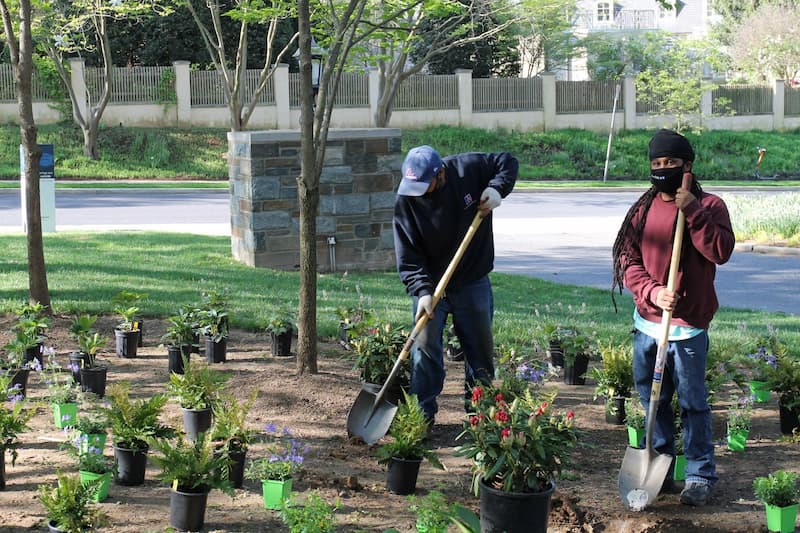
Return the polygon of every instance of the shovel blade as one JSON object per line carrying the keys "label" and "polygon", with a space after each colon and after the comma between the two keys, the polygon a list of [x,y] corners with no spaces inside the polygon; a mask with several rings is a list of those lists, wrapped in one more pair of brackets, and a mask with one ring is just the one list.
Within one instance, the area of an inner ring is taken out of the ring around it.
{"label": "shovel blade", "polygon": [[376,403],[377,394],[366,390],[362,388],[348,414],[347,429],[349,436],[358,436],[368,444],[373,444],[386,435],[397,410],[397,406],[384,399]]}
{"label": "shovel blade", "polygon": [[642,449],[627,447],[618,479],[619,494],[626,509],[634,511],[641,511],[656,500],[668,473],[672,462],[672,456],[667,454],[656,454],[647,449]]}

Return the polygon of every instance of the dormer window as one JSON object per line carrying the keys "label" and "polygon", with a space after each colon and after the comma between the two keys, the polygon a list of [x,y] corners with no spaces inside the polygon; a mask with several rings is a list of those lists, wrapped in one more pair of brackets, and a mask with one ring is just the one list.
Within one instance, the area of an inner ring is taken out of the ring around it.
{"label": "dormer window", "polygon": [[610,21],[611,9],[611,4],[608,2],[597,2],[597,22],[606,22]]}

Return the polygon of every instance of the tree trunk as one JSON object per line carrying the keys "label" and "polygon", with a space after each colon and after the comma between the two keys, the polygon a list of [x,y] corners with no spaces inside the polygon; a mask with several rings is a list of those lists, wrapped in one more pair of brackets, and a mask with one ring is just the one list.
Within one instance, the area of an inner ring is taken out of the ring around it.
{"label": "tree trunk", "polygon": [[93,160],[99,160],[99,156],[97,152],[97,146],[98,132],[93,120],[90,117],[86,126],[82,128],[84,139],[83,154],[87,157]]}
{"label": "tree trunk", "polygon": [[311,40],[309,6],[309,0],[298,0],[298,19],[301,81],[301,174],[298,180],[298,197],[300,212],[300,287],[299,293],[297,369],[299,374],[308,373],[317,374],[317,334],[316,311],[317,274],[316,239],[316,219],[319,201],[318,172],[316,166],[316,152],[314,130],[314,112],[313,91],[311,81]]}
{"label": "tree trunk", "polygon": [[20,1],[20,29],[19,52],[15,62],[15,73],[20,121],[20,133],[23,146],[25,169],[26,205],[27,247],[29,278],[29,299],[32,304],[37,302],[49,307],[51,303],[47,281],[43,247],[40,200],[39,171],[41,152],[37,142],[37,133],[32,110],[32,53],[33,49],[31,33],[31,6],[29,0]]}

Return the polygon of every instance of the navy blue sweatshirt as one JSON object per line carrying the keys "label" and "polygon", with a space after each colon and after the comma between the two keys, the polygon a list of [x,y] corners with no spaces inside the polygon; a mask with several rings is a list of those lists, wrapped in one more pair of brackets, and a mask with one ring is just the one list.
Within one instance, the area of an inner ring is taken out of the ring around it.
{"label": "navy blue sweatshirt", "polygon": [[[481,192],[488,186],[494,187],[504,199],[513,189],[518,174],[518,161],[510,153],[466,153],[443,158],[446,179],[444,184],[431,193],[417,197],[397,195],[393,223],[398,273],[410,296],[420,296],[434,293],[435,287],[447,268],[478,210]],[[456,288],[481,278],[493,270],[494,254],[491,212],[482,222],[449,282],[448,287]]]}

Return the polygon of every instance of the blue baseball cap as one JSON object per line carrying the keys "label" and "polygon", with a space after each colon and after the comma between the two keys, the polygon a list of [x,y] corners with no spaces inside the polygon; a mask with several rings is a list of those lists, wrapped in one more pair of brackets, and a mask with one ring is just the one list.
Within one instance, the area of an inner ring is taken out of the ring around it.
{"label": "blue baseball cap", "polygon": [[443,165],[442,160],[436,150],[429,146],[425,145],[410,149],[402,165],[402,179],[398,189],[398,195],[409,196],[421,196],[425,194],[432,180],[439,172]]}

